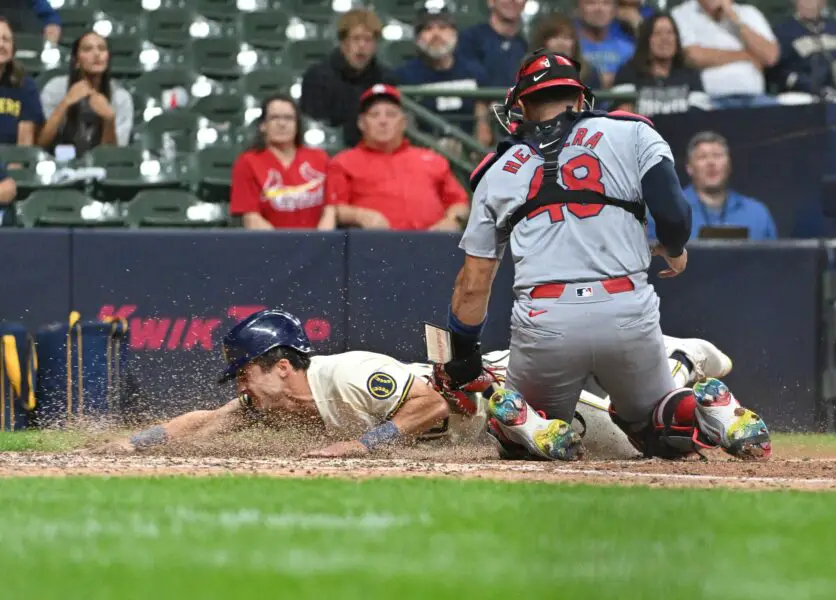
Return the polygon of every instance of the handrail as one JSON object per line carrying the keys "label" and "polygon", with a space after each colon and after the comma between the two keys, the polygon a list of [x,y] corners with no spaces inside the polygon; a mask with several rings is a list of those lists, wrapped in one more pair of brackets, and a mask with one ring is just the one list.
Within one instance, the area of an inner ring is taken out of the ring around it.
{"label": "handrail", "polygon": [[[504,101],[507,92],[507,88],[483,88],[469,89],[420,86],[402,86],[398,88],[404,96],[417,97],[458,97],[475,100],[487,100]],[[628,102],[636,100],[636,92],[615,92],[611,90],[598,90],[593,92],[596,98],[600,100],[619,100]]]}
{"label": "handrail", "polygon": [[472,136],[457,126],[442,118],[435,113],[409,97],[402,97],[402,103],[404,108],[415,115],[419,120],[426,123],[436,129],[440,130],[440,136],[453,138],[462,143],[463,147],[470,152],[474,152],[484,155],[491,151],[490,149],[482,145]]}
{"label": "handrail", "polygon": [[468,175],[473,171],[476,165],[450,152],[438,143],[434,137],[419,130],[413,125],[409,125],[406,130],[407,136],[421,145],[431,148],[436,152],[442,155],[450,162],[452,166],[461,170]]}

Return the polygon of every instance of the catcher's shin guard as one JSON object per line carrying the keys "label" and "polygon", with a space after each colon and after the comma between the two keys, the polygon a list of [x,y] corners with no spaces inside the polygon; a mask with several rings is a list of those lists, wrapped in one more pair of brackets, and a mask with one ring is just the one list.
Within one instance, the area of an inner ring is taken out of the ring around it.
{"label": "catcher's shin guard", "polygon": [[[502,438],[494,433],[491,434],[506,450],[510,449],[516,454],[522,448],[535,455],[547,460],[562,460],[569,461],[581,459],[584,452],[580,435],[574,431],[571,424],[559,419],[545,419],[532,410],[519,393],[501,388],[494,387],[488,401],[487,411],[490,419],[489,432],[491,426],[498,430]],[[513,446],[506,443],[513,442]]]}

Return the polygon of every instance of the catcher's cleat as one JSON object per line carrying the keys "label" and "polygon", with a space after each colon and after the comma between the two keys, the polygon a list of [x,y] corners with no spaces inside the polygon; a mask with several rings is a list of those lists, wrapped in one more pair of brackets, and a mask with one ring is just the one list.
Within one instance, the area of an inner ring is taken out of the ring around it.
{"label": "catcher's cleat", "polygon": [[695,385],[694,392],[697,402],[695,413],[700,438],[709,443],[720,447],[730,455],[744,460],[765,459],[771,457],[771,441],[767,426],[761,418],[754,412],[741,406],[725,384],[716,378],[710,378]]}
{"label": "catcher's cleat", "polygon": [[499,429],[504,439],[510,441],[536,455],[549,460],[576,460],[582,457],[583,451],[581,436],[576,433],[570,424],[560,419],[546,419],[531,409],[519,393],[499,387],[491,396],[488,402],[487,411],[495,429]]}
{"label": "catcher's cleat", "polygon": [[697,338],[681,339],[681,350],[692,363],[695,371],[692,375],[693,381],[699,381],[708,378],[720,378],[726,376],[732,369],[733,365],[731,359],[710,342]]}

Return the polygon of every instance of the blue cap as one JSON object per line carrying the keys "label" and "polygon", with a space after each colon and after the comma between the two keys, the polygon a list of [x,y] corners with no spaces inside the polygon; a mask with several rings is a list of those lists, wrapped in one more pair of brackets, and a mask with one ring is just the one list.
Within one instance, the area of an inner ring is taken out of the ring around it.
{"label": "blue cap", "polygon": [[251,361],[276,347],[285,346],[304,354],[312,354],[312,348],[301,321],[291,314],[280,310],[266,309],[255,313],[236,324],[226,335],[223,340],[223,354],[228,365],[218,383],[224,383],[236,377],[239,371]]}

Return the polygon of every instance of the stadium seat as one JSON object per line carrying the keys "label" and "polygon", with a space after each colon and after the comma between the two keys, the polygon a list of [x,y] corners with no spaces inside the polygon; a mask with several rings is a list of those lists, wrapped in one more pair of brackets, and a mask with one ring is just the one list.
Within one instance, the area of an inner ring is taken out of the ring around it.
{"label": "stadium seat", "polygon": [[91,8],[80,8],[62,8],[57,11],[61,20],[61,24],[62,32],[60,40],[60,45],[70,47],[76,39],[85,33],[92,31],[96,20],[95,15],[95,10]]}
{"label": "stadium seat", "polygon": [[191,41],[192,60],[195,70],[209,77],[222,80],[227,79],[237,78],[242,74],[242,70],[238,63],[238,55],[240,51],[240,44],[236,39],[220,38],[204,38]]}
{"label": "stadium seat", "polygon": [[245,109],[244,103],[239,95],[233,94],[214,94],[195,101],[191,108],[193,112],[208,119],[212,124],[223,128],[230,127],[236,127],[244,123]]}
{"label": "stadium seat", "polygon": [[197,144],[197,133],[199,129],[200,117],[196,114],[186,109],[174,109],[163,113],[144,124],[140,135],[144,147],[160,155],[164,152],[166,136],[170,141],[173,150],[178,153],[194,151]]}
{"label": "stadium seat", "polygon": [[34,77],[44,69],[44,67],[41,57],[44,46],[44,40],[42,34],[16,33],[14,37],[15,54],[14,58],[24,66],[26,73]]}
{"label": "stadium seat", "polygon": [[7,166],[9,175],[17,183],[17,200],[22,200],[26,198],[33,192],[40,189],[57,186],[62,188],[83,187],[83,182],[70,182],[57,184],[51,179],[58,167],[52,156],[37,147],[10,145],[0,145],[0,161]]}
{"label": "stadium seat", "polygon": [[303,134],[304,144],[308,146],[322,149],[332,156],[346,148],[345,144],[342,127],[332,127],[307,119],[303,119]]}
{"label": "stadium seat", "polygon": [[144,158],[142,149],[136,146],[120,147],[110,147],[100,146],[90,151],[90,159],[93,165],[104,168],[107,174],[104,179],[96,180],[93,184],[93,197],[103,201],[111,201],[125,202],[130,200],[141,190],[151,188],[160,188],[175,189],[182,186],[176,172],[172,170],[167,173],[161,171],[153,174],[144,172],[143,167]]}
{"label": "stadium seat", "polygon": [[220,22],[235,22],[239,13],[235,0],[191,0],[190,4],[197,13],[213,21]]}
{"label": "stadium seat", "polygon": [[384,63],[394,68],[398,67],[404,62],[415,57],[417,53],[416,45],[414,40],[399,40],[385,43],[380,54],[383,59]]}
{"label": "stadium seat", "polygon": [[206,148],[194,154],[191,172],[194,178],[195,187],[198,197],[207,202],[229,202],[232,166],[241,150],[234,146],[215,146],[210,148]]}
{"label": "stadium seat", "polygon": [[145,117],[145,111],[149,106],[157,108],[157,113],[162,110],[164,92],[182,86],[189,94],[196,75],[188,69],[180,67],[164,67],[142,74],[140,77],[125,83],[132,94],[137,118],[143,120],[150,120]]}
{"label": "stadium seat", "polygon": [[413,0],[375,0],[373,3],[375,9],[378,13],[405,23],[411,24],[416,16],[418,9],[418,4]]}
{"label": "stadium seat", "polygon": [[125,208],[124,219],[127,225],[132,228],[143,227],[212,227],[225,226],[228,218],[226,210],[220,205],[203,203],[191,193],[183,191],[146,190],[139,193]]}
{"label": "stadium seat", "polygon": [[242,13],[239,22],[239,33],[241,40],[258,49],[276,50],[284,48],[287,42],[286,34],[289,21],[288,15],[281,11],[257,11],[259,12]]}
{"label": "stadium seat", "polygon": [[327,40],[300,40],[294,42],[288,46],[286,53],[286,64],[296,73],[302,74],[312,63],[318,62],[330,55],[334,47],[334,42]]}
{"label": "stadium seat", "polygon": [[87,0],[91,6],[96,7],[110,17],[119,19],[124,16],[128,16],[132,20],[144,11],[141,0]]}
{"label": "stadium seat", "polygon": [[[39,89],[41,89],[54,77],[67,75],[68,70],[64,68],[57,68],[44,71],[40,73],[35,77],[35,81]],[[50,115],[46,115],[47,119]]]}
{"label": "stadium seat", "polygon": [[144,25],[144,35],[147,40],[156,45],[167,48],[185,48],[191,40],[190,28],[196,17],[191,10],[175,8],[165,8],[154,11],[148,11],[143,15]]}
{"label": "stadium seat", "polygon": [[292,71],[286,68],[259,68],[243,76],[239,83],[239,90],[243,96],[249,96],[257,100],[259,103],[268,97],[277,94],[289,94],[291,86],[295,83],[296,77]]}
{"label": "stadium seat", "polygon": [[56,189],[51,188],[36,191],[26,200],[17,204],[18,220],[24,227],[46,227],[51,226],[66,227],[118,225],[122,224],[113,205],[96,202],[78,190]]}
{"label": "stadium seat", "polygon": [[107,38],[108,49],[110,56],[110,66],[113,76],[117,78],[135,78],[142,74],[145,70],[140,60],[140,56],[142,49],[142,43],[139,37],[132,35],[112,35]]}

